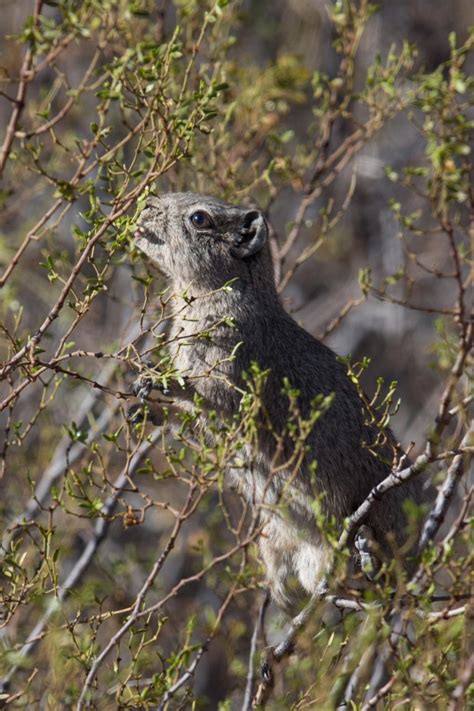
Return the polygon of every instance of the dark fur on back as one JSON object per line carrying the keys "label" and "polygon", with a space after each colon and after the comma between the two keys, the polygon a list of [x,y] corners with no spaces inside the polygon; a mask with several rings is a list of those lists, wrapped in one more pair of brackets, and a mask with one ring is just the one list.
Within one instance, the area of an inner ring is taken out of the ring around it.
{"label": "dark fur on back", "polygon": [[[337,521],[338,526],[364,501],[372,487],[389,474],[393,457],[393,439],[380,448],[375,456],[362,443],[375,441],[377,433],[366,424],[367,414],[355,388],[335,354],[298,325],[283,309],[276,291],[269,245],[265,239],[266,227],[259,211],[233,206],[210,197],[191,193],[176,193],[150,199],[141,217],[137,244],[159,267],[168,278],[174,294],[185,292],[192,298],[182,317],[174,320],[171,336],[172,350],[176,365],[194,389],[203,397],[208,407],[229,418],[238,411],[243,372],[249,370],[252,362],[269,371],[264,393],[264,404],[274,431],[283,432],[288,419],[288,399],[281,393],[284,377],[300,392],[298,403],[303,415],[309,415],[314,397],[334,393],[334,399],[328,411],[318,420],[306,442],[309,450],[286,493],[289,516],[270,508],[278,503],[290,473],[283,470],[272,476],[270,463],[275,451],[275,435],[263,426],[260,433],[257,454],[247,451],[247,470],[233,472],[247,498],[257,506],[265,504],[262,515],[266,524],[260,545],[273,595],[281,606],[289,608],[292,602],[288,582],[293,576],[310,594],[329,566],[332,554],[315,526],[313,502],[321,493],[323,510]],[[402,502],[408,498],[418,503],[422,500],[422,485],[416,480],[391,491],[373,506],[366,521],[382,549],[389,553],[393,544],[401,545],[405,539],[407,523]],[[194,227],[193,215],[204,212],[209,218],[209,227]],[[191,398],[181,394],[181,407],[189,407]],[[316,476],[310,476],[310,462],[317,460]],[[211,329],[211,339],[201,339],[198,333]],[[237,346],[235,360],[228,357]],[[231,316],[233,324],[222,322]],[[221,289],[229,281],[232,288]]]}

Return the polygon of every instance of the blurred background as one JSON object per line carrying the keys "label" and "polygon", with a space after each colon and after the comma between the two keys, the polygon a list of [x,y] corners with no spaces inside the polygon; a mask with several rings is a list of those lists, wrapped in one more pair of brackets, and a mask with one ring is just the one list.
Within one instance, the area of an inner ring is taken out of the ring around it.
{"label": "blurred background", "polygon": [[[366,3],[331,3],[321,0],[276,0],[272,2],[176,2],[36,3],[1,0],[0,122],[3,136],[15,133],[1,179],[0,265],[2,276],[0,355],[6,364],[24,346],[26,351],[2,382],[0,507],[4,524],[4,613],[2,665],[8,693],[23,692],[13,703],[49,708],[72,708],[94,650],[102,648],[122,622],[119,614],[100,620],[101,613],[131,606],[175,522],[172,511],[185,503],[182,481],[159,475],[168,465],[158,442],[142,458],[134,484],[113,487],[136,445],[125,412],[134,399],[131,387],[155,338],[167,328],[162,312],[164,282],[158,271],[133,249],[130,241],[137,198],[146,190],[197,190],[264,209],[272,226],[276,268],[285,306],[302,325],[342,355],[372,359],[361,380],[371,394],[377,377],[398,382],[399,409],[391,423],[403,446],[421,452],[435,417],[452,354],[459,284],[453,277],[452,244],[437,228],[429,179],[412,189],[402,182],[406,166],[430,166],[428,109],[410,98],[420,75],[432,73],[451,59],[450,43],[465,44],[474,18],[471,0],[382,2],[373,14]],[[137,630],[123,639],[101,671],[96,708],[141,707],[128,688],[149,690],[150,705],[189,663],[176,650],[205,640],[237,569],[231,561],[228,568],[217,567],[173,594],[143,636],[160,640],[146,647]],[[240,708],[248,653],[263,575],[254,552],[245,594],[237,595],[194,675],[194,691],[203,708]],[[208,489],[194,514],[187,518],[147,599],[151,605],[232,545],[236,535],[225,526],[222,508],[236,521],[243,506],[232,493]],[[455,239],[468,250],[469,200],[458,185]],[[41,338],[36,362],[25,344],[59,303]],[[381,82],[378,55],[391,87],[379,103],[369,77]],[[117,498],[102,539],[97,528],[104,501]],[[46,620],[27,661],[22,646],[40,619]],[[51,602],[70,573],[78,575],[55,611]],[[455,171],[468,153],[443,156],[445,171]],[[76,566],[90,543],[97,544],[82,573]],[[25,97],[14,103],[19,78],[29,78]],[[417,231],[397,216],[401,206],[403,215],[416,214]],[[463,72],[472,75],[474,58],[467,52]],[[190,708],[191,697],[183,696],[172,708]],[[470,286],[464,295],[466,310],[473,307]],[[21,114],[12,126],[12,115],[21,103]],[[472,105],[461,108],[472,121]],[[468,104],[466,88],[457,95]],[[103,226],[103,237],[89,245]],[[323,118],[333,111],[329,129]],[[69,352],[79,356],[54,361]]]}

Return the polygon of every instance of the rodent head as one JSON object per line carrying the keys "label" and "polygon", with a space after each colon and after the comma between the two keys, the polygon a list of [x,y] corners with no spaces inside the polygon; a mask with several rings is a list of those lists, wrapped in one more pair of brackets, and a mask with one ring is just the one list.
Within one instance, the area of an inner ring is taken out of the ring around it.
{"label": "rodent head", "polygon": [[268,229],[263,215],[259,210],[237,207],[208,196],[191,193],[168,193],[148,200],[140,218],[135,236],[136,245],[153,260],[164,274],[169,277],[176,287],[185,288],[191,284],[195,288],[206,291],[220,288],[225,283],[236,278],[244,286],[254,282],[270,282],[273,288],[273,272],[268,243]]}

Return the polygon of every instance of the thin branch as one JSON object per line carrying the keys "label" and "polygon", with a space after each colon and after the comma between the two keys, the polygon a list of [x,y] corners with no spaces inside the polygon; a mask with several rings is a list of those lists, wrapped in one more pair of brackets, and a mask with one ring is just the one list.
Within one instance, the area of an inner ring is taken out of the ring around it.
{"label": "thin branch", "polygon": [[[28,83],[30,82],[32,77],[31,70],[34,54],[31,45],[26,51],[22,66],[20,70],[20,78],[13,110],[7,127],[5,136],[2,147],[0,149],[0,176],[2,176],[14,139],[20,117],[24,108]],[[37,26],[43,3],[43,0],[35,0],[33,14],[33,27]]]}
{"label": "thin branch", "polygon": [[417,457],[414,463],[400,471],[395,469],[383,480],[376,485],[358,508],[349,518],[346,528],[341,535],[339,541],[339,548],[344,548],[368,514],[373,505],[385,494],[392,489],[397,487],[408,481],[425,470],[427,466],[436,460],[437,455],[434,443],[438,441],[443,431],[451,419],[449,409],[455,386],[462,375],[465,361],[471,347],[473,327],[471,323],[467,330],[466,337],[462,339],[458,355],[447,380],[440,402],[433,432],[425,447],[425,451]]}
{"label": "thin branch", "polygon": [[97,49],[79,85],[74,89],[72,94],[61,110],[52,118],[37,128],[29,131],[17,131],[15,136],[22,139],[40,135],[53,128],[58,122],[62,120],[76,103],[79,95],[84,89],[87,82],[91,76],[95,68],[100,57],[100,51]]}
{"label": "thin branch", "polygon": [[365,696],[361,711],[368,711],[368,709],[375,707],[379,700],[387,694],[392,686],[395,680],[394,676],[386,683],[388,661],[392,655],[394,647],[396,648],[401,638],[404,625],[404,620],[402,615],[398,611],[394,611],[391,616],[391,626],[392,630],[388,639],[379,653],[374,666],[369,684],[369,688]]}
{"label": "thin branch", "polygon": [[[144,601],[147,593],[161,569],[170,552],[173,548],[179,532],[183,524],[202,497],[202,493],[198,495],[194,501],[193,500],[197,485],[193,483],[190,487],[186,501],[179,515],[176,519],[173,529],[169,537],[168,542],[164,549],[156,561],[135,599],[135,603],[131,612],[126,621],[111,638],[94,660],[88,673],[80,694],[77,706],[77,711],[82,709],[86,701],[86,697],[100,666],[111,651],[119,642],[123,636],[137,620],[140,615],[142,604]],[[158,428],[154,433],[155,440],[162,434]]]}
{"label": "thin branch", "polygon": [[348,302],[341,310],[339,314],[327,325],[323,332],[318,335],[319,340],[324,341],[341,323],[344,318],[350,313],[352,309],[360,305],[365,302],[367,297],[365,295],[357,299],[353,299]]}
{"label": "thin branch", "polygon": [[472,653],[466,663],[459,679],[459,681],[452,694],[449,707],[449,711],[464,711],[466,708],[465,704],[467,691],[474,676],[474,653]]}
{"label": "thin branch", "polygon": [[[65,580],[58,588],[56,596],[38,622],[17,654],[20,659],[24,660],[33,650],[36,645],[43,637],[47,623],[51,617],[58,609],[58,603],[62,603],[73,589],[80,581],[89,567],[100,545],[107,535],[111,521],[111,517],[116,507],[118,500],[142,461],[149,453],[161,435],[160,429],[156,429],[150,437],[138,447],[136,451],[130,458],[114,483],[114,492],[105,502],[101,511],[101,516],[95,524],[92,537]],[[21,665],[15,664],[4,678],[2,684],[2,688],[7,688]]]}
{"label": "thin branch", "polygon": [[[8,361],[0,372],[0,377],[4,377],[9,372],[26,356],[34,357],[34,350],[51,324],[58,317],[70,291],[77,277],[101,238],[105,235],[108,228],[132,206],[134,200],[142,191],[151,178],[149,173],[129,194],[115,210],[103,221],[93,237],[91,237],[73,268],[58,298],[41,325],[22,348]],[[2,405],[8,404],[8,398]]]}
{"label": "thin branch", "polygon": [[[435,504],[424,524],[420,538],[418,549],[420,554],[435,537],[444,520],[458,481],[462,476],[464,471],[463,462],[465,456],[467,466],[472,456],[472,452],[470,448],[465,454],[457,454],[453,459],[451,464],[448,469],[447,475],[438,493]],[[461,443],[460,448],[466,447],[474,435],[474,422],[465,434]]]}
{"label": "thin branch", "polygon": [[267,591],[260,607],[255,623],[250,646],[246,684],[244,699],[242,706],[242,711],[250,711],[252,706],[253,693],[253,687],[255,676],[254,670],[255,666],[255,659],[257,648],[258,637],[263,629],[265,614],[270,601],[270,593]]}
{"label": "thin branch", "polygon": [[[284,657],[291,653],[294,647],[294,641],[300,629],[304,627],[310,617],[315,609],[326,596],[328,589],[326,580],[322,580],[317,590],[311,597],[309,601],[300,613],[292,619],[287,631],[284,639],[275,647],[271,651],[271,655],[278,664]],[[262,680],[257,691],[256,698],[259,699],[259,704],[266,697],[270,689],[273,685],[273,674],[270,661],[268,659],[262,670]]]}
{"label": "thin branch", "polygon": [[[22,513],[16,516],[14,520],[8,524],[8,529],[2,538],[1,547],[5,552],[8,548],[10,543],[22,529],[21,525],[32,521],[47,502],[52,488],[56,482],[62,475],[67,465],[66,460],[70,467],[79,459],[84,450],[101,433],[105,430],[113,418],[117,404],[115,406],[104,410],[88,433],[85,441],[77,441],[71,447],[71,441],[69,435],[64,435],[57,445],[49,465],[44,471],[32,497],[28,500]],[[95,390],[91,390],[83,400],[77,416],[77,426],[82,428],[90,415],[99,393]],[[107,382],[113,373],[115,368],[113,364],[100,375],[101,382]]]}
{"label": "thin branch", "polygon": [[186,670],[170,689],[167,690],[157,710],[158,711],[164,711],[166,705],[177,692],[181,688],[192,678],[199,663],[202,657],[207,650],[215,635],[220,625],[225,611],[235,595],[236,589],[236,584],[234,584],[229,591],[217,615],[211,632],[201,647],[193,661]]}

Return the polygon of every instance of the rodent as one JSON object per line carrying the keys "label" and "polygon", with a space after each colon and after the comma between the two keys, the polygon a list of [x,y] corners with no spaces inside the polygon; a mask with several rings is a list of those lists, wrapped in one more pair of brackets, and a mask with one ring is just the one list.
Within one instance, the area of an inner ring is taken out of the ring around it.
{"label": "rodent", "polygon": [[[364,500],[373,486],[390,474],[394,441],[391,432],[375,457],[362,442],[374,442],[378,433],[368,423],[361,398],[335,353],[299,326],[283,308],[276,290],[265,216],[258,210],[235,206],[208,196],[186,192],[165,194],[148,199],[135,236],[136,246],[152,259],[168,279],[175,295],[186,291],[189,298],[184,318],[174,317],[169,340],[176,366],[204,402],[203,419],[208,408],[220,413],[221,417],[232,417],[238,410],[244,382],[241,375],[255,362],[269,372],[263,392],[264,407],[274,432],[283,432],[288,418],[288,398],[281,393],[284,378],[298,391],[298,405],[303,416],[308,416],[314,397],[334,393],[331,405],[315,424],[306,440],[307,450],[295,475],[284,468],[272,475],[272,460],[275,455],[275,436],[264,427],[259,431],[257,456],[248,452],[245,471],[239,470],[230,474],[238,479],[244,496],[255,506],[259,506],[264,525],[259,544],[273,598],[284,611],[294,611],[300,592],[313,593],[329,568],[333,553],[316,526],[313,502],[320,496],[324,515],[333,519],[338,527]],[[380,548],[390,557],[394,545],[401,546],[406,540],[405,498],[420,504],[424,498],[421,481],[414,479],[388,492],[371,509],[365,522]],[[189,408],[192,395],[180,394],[177,403]],[[198,338],[199,332],[212,329],[211,339]],[[284,490],[285,514],[277,507]],[[291,444],[286,439],[284,456],[291,456]],[[310,472],[313,460],[318,463],[315,473]]]}

